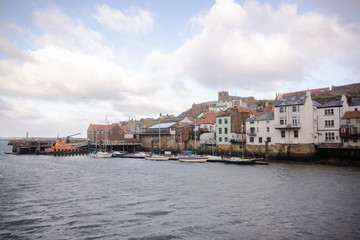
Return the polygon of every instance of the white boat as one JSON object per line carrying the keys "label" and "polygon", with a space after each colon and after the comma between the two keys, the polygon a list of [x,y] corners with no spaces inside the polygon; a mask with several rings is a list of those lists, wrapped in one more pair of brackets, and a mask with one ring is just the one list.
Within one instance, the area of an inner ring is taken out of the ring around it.
{"label": "white boat", "polygon": [[123,152],[116,151],[112,152],[112,157],[121,157],[126,153]]}
{"label": "white boat", "polygon": [[179,161],[184,162],[203,163],[204,163],[208,160],[208,156],[204,156],[196,155],[192,154],[192,151],[189,151],[185,153],[186,154],[179,157]]}
{"label": "white boat", "polygon": [[254,164],[256,163],[256,159],[254,158],[247,158],[235,157],[231,157],[229,158],[224,158],[223,161],[224,163],[237,164]]}
{"label": "white boat", "polygon": [[165,161],[169,160],[169,157],[167,156],[154,154],[146,157],[144,157],[148,160],[159,161]]}
{"label": "white boat", "polygon": [[222,156],[211,155],[207,155],[208,159],[207,161],[212,162],[222,162],[223,159]]}
{"label": "white boat", "polygon": [[92,157],[97,158],[108,158],[112,157],[112,153],[97,151],[99,152],[95,152],[89,155]]}

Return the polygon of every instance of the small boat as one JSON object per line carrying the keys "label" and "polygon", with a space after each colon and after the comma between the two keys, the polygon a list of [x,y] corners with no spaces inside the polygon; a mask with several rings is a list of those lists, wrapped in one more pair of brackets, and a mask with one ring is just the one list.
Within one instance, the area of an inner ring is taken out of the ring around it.
{"label": "small boat", "polygon": [[208,159],[207,161],[212,162],[222,162],[223,160],[222,156],[211,155],[207,155]]}
{"label": "small boat", "polygon": [[151,153],[150,155],[145,157],[146,160],[161,161],[165,161],[169,160],[169,156],[154,154],[155,153]]}
{"label": "small boat", "polygon": [[256,163],[256,159],[255,158],[251,158],[247,159],[249,158],[233,157],[229,157],[231,158],[223,158],[223,162],[225,163],[236,164],[254,164]]}
{"label": "small boat", "polygon": [[207,156],[203,156],[197,155],[192,154],[192,151],[187,151],[185,154],[179,157],[179,161],[184,162],[201,163],[205,163],[208,159],[208,157]]}
{"label": "small boat", "polygon": [[126,153],[123,152],[116,151],[112,152],[112,157],[121,157]]}
{"label": "small boat", "polygon": [[136,153],[124,154],[120,157],[127,158],[144,158],[146,157],[146,153],[142,152],[138,152]]}
{"label": "small boat", "polygon": [[91,157],[98,158],[108,158],[112,157],[112,153],[105,152],[99,151],[95,151],[94,153],[90,154]]}

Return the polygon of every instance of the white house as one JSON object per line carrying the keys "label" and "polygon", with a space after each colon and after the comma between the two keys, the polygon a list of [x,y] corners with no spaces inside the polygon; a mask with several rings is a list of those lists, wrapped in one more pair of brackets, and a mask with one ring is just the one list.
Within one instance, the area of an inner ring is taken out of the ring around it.
{"label": "white house", "polygon": [[247,120],[246,129],[246,141],[247,145],[264,145],[266,140],[267,141],[269,145],[274,144],[273,139],[272,139],[275,132],[274,123],[274,116],[272,112],[263,112],[258,115]]}
{"label": "white house", "polygon": [[329,102],[324,104],[317,107],[317,136],[317,143],[342,143],[339,135],[339,131],[342,117],[344,114],[343,108],[343,104],[347,105],[343,98],[342,100],[338,100]]}
{"label": "white house", "polygon": [[275,104],[274,115],[274,126],[276,130],[273,135],[272,139],[275,143],[288,144],[306,144],[315,143],[316,136],[317,131],[316,114],[316,106],[320,105],[312,100],[311,97],[310,91],[307,91],[306,95],[298,96],[292,96],[284,98],[280,100]]}

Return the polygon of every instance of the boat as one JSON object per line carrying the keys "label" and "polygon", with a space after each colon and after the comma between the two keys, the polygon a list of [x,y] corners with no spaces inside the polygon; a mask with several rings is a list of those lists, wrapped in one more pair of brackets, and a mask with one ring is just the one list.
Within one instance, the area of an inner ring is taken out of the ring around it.
{"label": "boat", "polygon": [[229,158],[223,158],[223,162],[225,163],[234,164],[254,164],[256,163],[256,159],[254,158],[247,158],[235,157],[231,157]]}
{"label": "boat", "polygon": [[120,156],[123,158],[144,158],[146,157],[146,153],[142,152],[138,152],[136,153],[124,154]]}
{"label": "boat", "polygon": [[185,154],[179,157],[179,161],[181,162],[185,162],[200,163],[205,163],[208,159],[208,157],[207,156],[203,156],[192,154],[192,151],[187,151]]}
{"label": "boat", "polygon": [[125,153],[124,152],[114,151],[112,153],[112,157],[122,157]]}
{"label": "boat", "polygon": [[212,162],[222,162],[223,159],[222,156],[212,155],[207,155],[208,159],[207,161]]}
{"label": "boat", "polygon": [[159,133],[158,132],[159,136],[159,150],[155,152],[159,153],[157,154],[156,155],[154,151],[150,153],[150,155],[145,157],[146,160],[161,161],[165,161],[169,160],[169,156],[163,155],[161,155],[161,138],[160,123],[161,115],[160,113],[159,120],[159,131],[158,129]]}
{"label": "boat", "polygon": [[95,151],[94,153],[90,154],[91,157],[98,158],[110,158],[112,157],[112,153],[105,152],[101,151]]}
{"label": "boat", "polygon": [[150,156],[146,156],[145,158],[146,160],[161,161],[165,161],[169,160],[169,157],[164,155],[160,155],[152,153],[151,152]]}
{"label": "boat", "polygon": [[67,136],[65,141],[61,140],[60,138],[56,141],[54,141],[50,148],[45,148],[45,154],[54,154],[55,150],[57,152],[65,151],[64,152],[76,151],[77,149],[74,145],[70,143],[70,137],[81,134],[82,133],[78,133],[71,135]]}

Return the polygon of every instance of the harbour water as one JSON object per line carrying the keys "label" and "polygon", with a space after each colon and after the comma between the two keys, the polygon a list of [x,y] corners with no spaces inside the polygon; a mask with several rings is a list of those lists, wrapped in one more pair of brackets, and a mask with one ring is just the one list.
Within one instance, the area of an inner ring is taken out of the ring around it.
{"label": "harbour water", "polygon": [[360,239],[360,168],[339,167],[305,164],[295,164],[272,163],[268,165],[242,166],[219,163],[183,163],[176,161],[159,162],[142,159],[126,159],[116,158],[100,159],[87,156],[61,157],[26,155],[7,155],[2,153],[11,151],[4,141],[0,141],[0,239]]}

